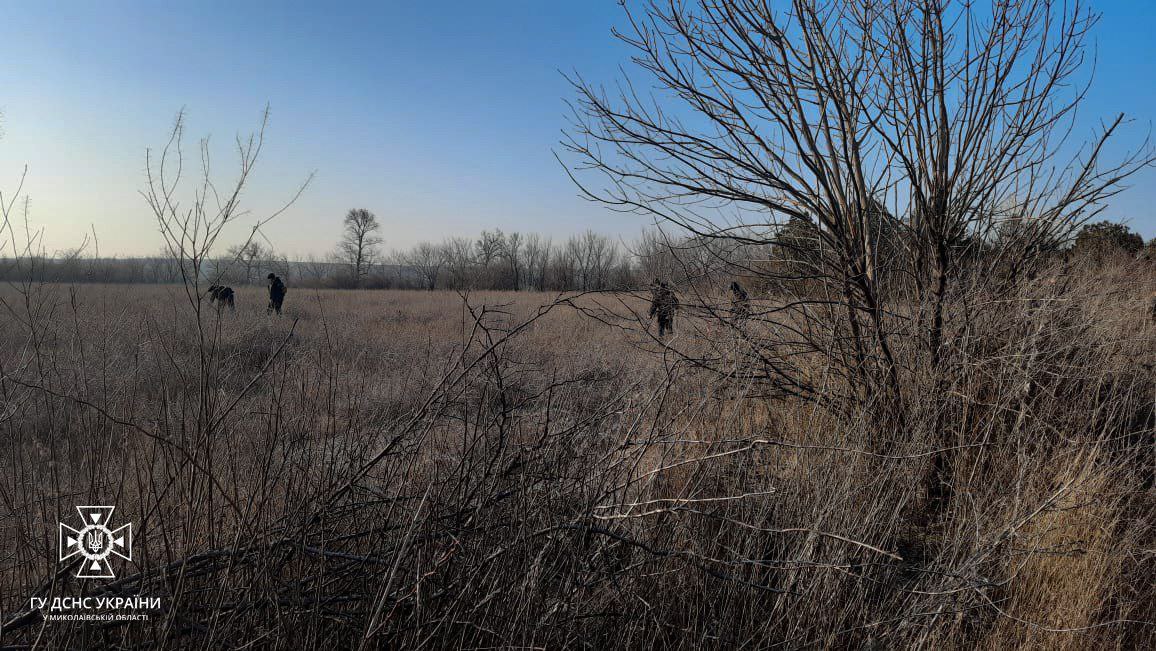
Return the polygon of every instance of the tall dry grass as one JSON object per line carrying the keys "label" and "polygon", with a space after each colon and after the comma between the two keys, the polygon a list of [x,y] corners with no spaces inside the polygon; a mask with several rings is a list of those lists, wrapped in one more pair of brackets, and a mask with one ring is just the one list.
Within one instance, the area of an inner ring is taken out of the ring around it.
{"label": "tall dry grass", "polygon": [[[267,317],[259,291],[240,289],[237,313],[214,311],[176,287],[12,286],[3,291],[0,495],[5,546],[0,554],[0,640],[4,645],[88,648],[100,646],[325,648],[436,647],[1136,648],[1156,643],[1153,580],[1153,373],[1156,333],[1143,304],[1154,279],[1135,269],[1110,269],[1047,285],[1026,283],[1014,299],[975,309],[949,344],[959,374],[940,392],[915,372],[903,376],[907,395],[917,396],[903,422],[888,420],[877,409],[835,410],[820,401],[765,398],[759,386],[696,369],[675,348],[743,357],[747,340],[685,312],[670,350],[630,319],[640,298],[491,293],[291,291],[283,317]],[[82,581],[56,559],[56,523],[91,503],[113,504],[137,532],[135,556],[111,581]],[[29,598],[80,594],[162,596],[163,608],[146,622],[62,623],[29,609]]]}

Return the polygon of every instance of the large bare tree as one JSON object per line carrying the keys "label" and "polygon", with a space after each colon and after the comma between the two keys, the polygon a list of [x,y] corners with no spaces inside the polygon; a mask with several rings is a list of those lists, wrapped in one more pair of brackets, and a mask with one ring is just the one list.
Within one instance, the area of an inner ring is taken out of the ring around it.
{"label": "large bare tree", "polygon": [[[819,394],[818,376],[794,361],[809,351],[831,361],[828,377],[842,377],[846,397],[904,413],[903,370],[920,368],[941,374],[952,305],[979,259],[993,269],[1032,267],[1050,242],[1064,241],[1120,188],[1120,181],[1153,159],[1146,142],[1120,162],[1103,163],[1104,146],[1124,121],[1117,115],[1086,140],[1073,137],[1076,111],[1087,91],[1087,34],[1098,18],[1081,1],[1017,0],[983,3],[948,0],[796,0],[776,4],[765,0],[654,0],[626,8],[629,28],[617,36],[632,49],[635,75],[622,79],[613,92],[577,77],[574,127],[566,141],[576,181],[591,198],[680,227],[701,241],[724,240],[745,245],[770,245],[787,220],[814,223],[819,254],[808,267],[807,292],[787,297],[761,317],[772,326],[745,368],[723,370],[764,380],[784,394]],[[782,267],[751,259],[721,265],[732,272],[759,276],[770,286],[785,275]],[[910,359],[900,359],[895,346],[899,337],[922,342]],[[1016,238],[993,238],[1001,223],[1020,223]],[[891,230],[901,244],[886,257],[880,253]],[[885,284],[884,265],[900,280]],[[719,366],[725,355],[698,359]],[[825,378],[820,393],[835,395]]]}
{"label": "large bare tree", "polygon": [[376,234],[380,229],[380,224],[373,212],[363,208],[349,210],[343,221],[343,237],[338,246],[338,254],[349,266],[355,285],[360,286],[363,279],[380,256],[380,246],[384,240]]}

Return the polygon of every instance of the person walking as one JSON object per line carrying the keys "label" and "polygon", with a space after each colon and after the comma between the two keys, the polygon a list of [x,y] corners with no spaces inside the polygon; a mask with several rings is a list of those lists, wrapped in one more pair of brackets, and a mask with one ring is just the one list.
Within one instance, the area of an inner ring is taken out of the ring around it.
{"label": "person walking", "polygon": [[665,282],[661,282],[654,292],[649,312],[649,317],[657,319],[660,338],[665,337],[668,332],[673,333],[673,323],[674,315],[679,306],[678,298]]}
{"label": "person walking", "polygon": [[280,315],[282,310],[282,306],[287,290],[286,286],[282,280],[275,273],[269,273],[267,277],[269,284],[269,302],[267,310],[269,314],[275,313]]}

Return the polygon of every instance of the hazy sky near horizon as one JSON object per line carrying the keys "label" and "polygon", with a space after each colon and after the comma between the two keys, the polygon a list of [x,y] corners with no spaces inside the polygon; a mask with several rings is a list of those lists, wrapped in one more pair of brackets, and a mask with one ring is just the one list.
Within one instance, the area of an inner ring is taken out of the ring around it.
{"label": "hazy sky near horizon", "polygon": [[[593,81],[612,83],[629,54],[609,33],[623,18],[615,0],[549,2],[529,0],[262,4],[240,1],[179,3],[113,2],[37,2],[7,13],[0,48],[0,190],[11,192],[25,163],[32,225],[42,228],[49,251],[76,246],[94,229],[103,255],[147,255],[159,251],[161,240],[143,198],[145,149],[162,147],[178,109],[188,111],[188,144],[211,134],[215,168],[223,180],[234,170],[233,137],[257,127],[264,105],[272,108],[266,146],[244,199],[254,218],[280,205],[312,170],[318,175],[301,200],[264,230],[269,242],[292,257],[328,253],[338,239],[344,213],[355,206],[372,209],[383,223],[387,248],[493,228],[538,232],[559,237],[588,228],[631,238],[648,224],[644,217],[616,213],[582,199],[552,154],[570,117],[565,101],[574,95],[559,71],[577,71]],[[1128,134],[1144,137],[1156,115],[1156,4],[1145,0],[1103,0],[1092,4],[1105,15],[1096,32],[1097,78],[1079,126],[1085,131],[1121,110],[1135,120]],[[1149,169],[1133,179],[1131,188],[1115,200],[1106,216],[1126,220],[1146,237],[1156,236],[1156,173]],[[253,218],[243,218],[231,234],[238,238]]]}

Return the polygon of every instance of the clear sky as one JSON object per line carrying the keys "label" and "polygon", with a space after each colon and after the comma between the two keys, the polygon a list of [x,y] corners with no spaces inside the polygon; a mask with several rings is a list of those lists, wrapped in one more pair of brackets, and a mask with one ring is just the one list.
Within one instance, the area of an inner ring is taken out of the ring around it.
{"label": "clear sky", "polygon": [[[632,237],[645,226],[645,218],[614,213],[580,198],[552,154],[567,122],[570,90],[559,71],[577,70],[590,79],[611,82],[628,55],[609,33],[623,18],[615,0],[491,0],[253,3],[240,0],[167,3],[112,0],[104,2],[40,2],[9,5],[0,28],[0,188],[10,192],[23,165],[28,164],[32,222],[43,227],[49,250],[74,246],[94,227],[103,254],[152,254],[161,242],[142,198],[145,148],[162,146],[177,110],[187,108],[190,140],[212,134],[218,171],[234,163],[229,147],[235,134],[255,127],[266,102],[273,110],[266,148],[246,198],[255,215],[276,206],[314,169],[317,179],[299,202],[265,230],[273,245],[294,257],[328,252],[338,238],[342,216],[350,207],[369,207],[383,220],[388,248],[496,227],[562,236],[587,228]],[[1144,135],[1156,113],[1156,5],[1151,0],[1101,0],[1092,4],[1105,14],[1097,32],[1097,80],[1085,114],[1086,125],[1122,110],[1138,121],[1130,133]],[[1149,170],[1137,177],[1108,213],[1149,237],[1156,236],[1156,174]]]}

